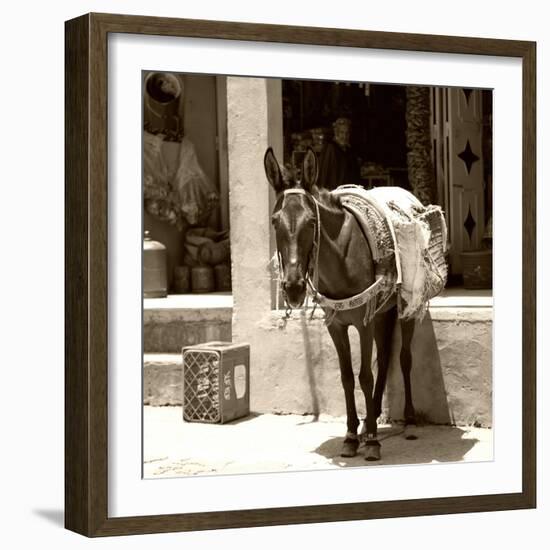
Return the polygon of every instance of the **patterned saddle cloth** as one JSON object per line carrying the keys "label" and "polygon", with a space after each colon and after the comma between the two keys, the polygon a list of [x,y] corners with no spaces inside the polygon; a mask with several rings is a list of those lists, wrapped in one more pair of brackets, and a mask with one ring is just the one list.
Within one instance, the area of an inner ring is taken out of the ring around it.
{"label": "patterned saddle cloth", "polygon": [[383,275],[385,282],[384,289],[378,299],[378,304],[382,303],[396,290],[398,301],[398,316],[403,319],[413,318],[421,320],[424,316],[430,299],[439,294],[446,284],[448,270],[445,255],[447,251],[447,231],[445,219],[441,208],[435,205],[423,206],[413,194],[399,187],[383,187],[366,190],[359,186],[346,185],[339,187],[332,192],[340,197],[343,206],[355,216],[363,230],[369,244],[378,275]]}

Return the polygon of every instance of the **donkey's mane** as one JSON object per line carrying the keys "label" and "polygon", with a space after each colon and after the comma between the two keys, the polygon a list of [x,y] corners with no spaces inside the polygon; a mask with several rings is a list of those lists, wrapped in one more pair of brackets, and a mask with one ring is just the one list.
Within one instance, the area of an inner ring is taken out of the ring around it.
{"label": "donkey's mane", "polygon": [[313,192],[313,194],[321,204],[322,204],[329,210],[333,212],[341,212],[343,208],[341,200],[339,196],[332,193],[326,189],[322,188],[317,188],[315,185]]}

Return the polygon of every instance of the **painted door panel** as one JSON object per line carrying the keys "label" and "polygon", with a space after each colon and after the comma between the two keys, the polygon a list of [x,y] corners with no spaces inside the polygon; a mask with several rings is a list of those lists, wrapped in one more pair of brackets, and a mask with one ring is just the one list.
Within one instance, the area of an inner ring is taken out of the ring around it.
{"label": "painted door panel", "polygon": [[460,252],[475,249],[480,247],[485,227],[484,210],[484,193],[482,147],[482,90],[455,88],[442,88],[432,90],[432,122],[434,149],[434,162],[440,202],[444,208],[449,229],[451,274],[458,274],[462,272]]}

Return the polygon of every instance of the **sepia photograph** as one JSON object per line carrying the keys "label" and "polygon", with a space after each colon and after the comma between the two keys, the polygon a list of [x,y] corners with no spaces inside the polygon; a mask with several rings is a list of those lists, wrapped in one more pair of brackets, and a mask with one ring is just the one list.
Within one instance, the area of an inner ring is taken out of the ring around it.
{"label": "sepia photograph", "polygon": [[150,70],[142,72],[143,294],[143,478],[148,479],[189,476],[488,461],[493,459],[492,295],[493,91],[488,89],[177,73]]}

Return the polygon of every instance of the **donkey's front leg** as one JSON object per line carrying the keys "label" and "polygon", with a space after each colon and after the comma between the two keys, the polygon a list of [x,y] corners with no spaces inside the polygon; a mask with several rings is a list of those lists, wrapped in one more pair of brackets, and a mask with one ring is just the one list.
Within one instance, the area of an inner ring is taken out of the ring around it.
{"label": "donkey's front leg", "polygon": [[364,427],[365,437],[364,441],[365,445],[365,459],[371,461],[380,460],[380,444],[377,439],[377,417],[373,395],[373,386],[374,384],[371,366],[373,341],[373,328],[372,323],[368,323],[367,327],[361,326],[359,330],[360,337],[361,357],[361,367],[359,375],[359,379],[366,401],[366,415]]}
{"label": "donkey's front leg", "polygon": [[357,414],[354,393],[354,389],[355,385],[348,332],[348,327],[333,321],[327,328],[335,346],[339,360],[341,375],[341,379],[344,391],[345,397],[347,417],[347,432],[343,444],[341,452],[341,456],[346,457],[352,457],[356,455],[359,442],[357,431],[359,420]]}

